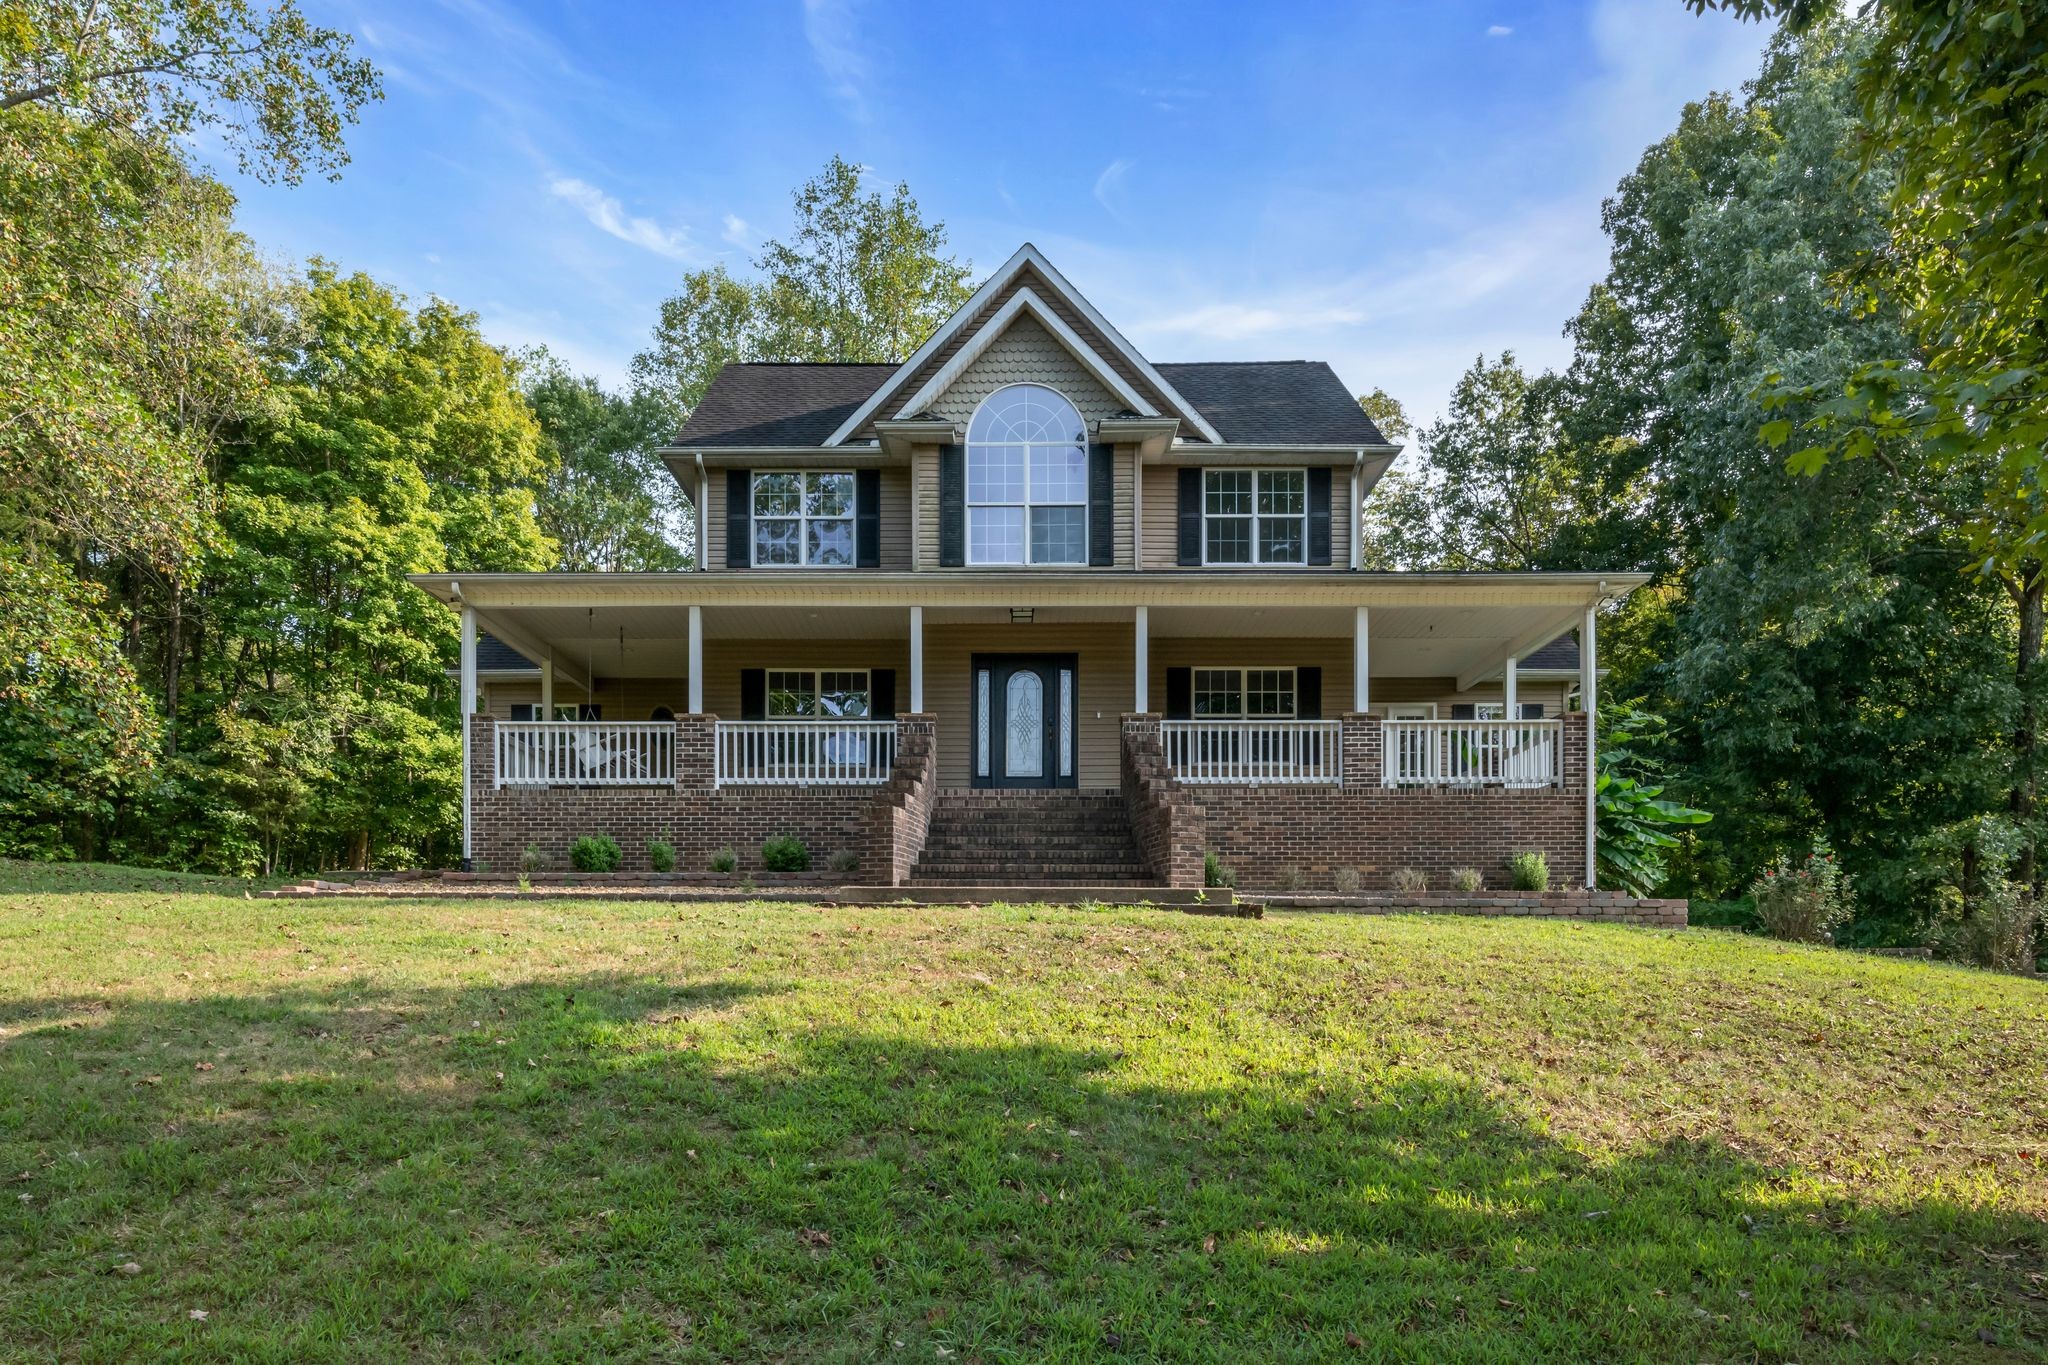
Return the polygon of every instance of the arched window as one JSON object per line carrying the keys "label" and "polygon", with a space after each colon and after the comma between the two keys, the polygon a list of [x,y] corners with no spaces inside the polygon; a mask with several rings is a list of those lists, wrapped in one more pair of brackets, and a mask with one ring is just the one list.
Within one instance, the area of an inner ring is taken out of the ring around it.
{"label": "arched window", "polygon": [[1085,427],[1076,408],[1055,390],[1035,384],[1017,384],[997,390],[984,401],[969,422],[966,457],[967,559],[970,564],[1084,564],[1088,562],[1088,451]]}

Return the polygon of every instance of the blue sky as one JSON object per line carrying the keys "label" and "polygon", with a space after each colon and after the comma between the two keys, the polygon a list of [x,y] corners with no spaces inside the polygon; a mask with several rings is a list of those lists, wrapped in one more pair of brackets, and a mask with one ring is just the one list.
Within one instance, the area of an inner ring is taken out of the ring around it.
{"label": "blue sky", "polygon": [[1153,360],[1326,358],[1355,390],[1384,386],[1427,419],[1475,354],[1509,348],[1540,365],[1569,355],[1559,331],[1606,263],[1599,201],[1691,98],[1739,85],[1755,68],[1766,32],[1722,17],[1694,18],[1679,0],[1305,4],[1192,3],[1136,7],[1054,0],[995,6],[820,0],[731,4],[517,3],[513,0],[304,0],[316,20],[353,32],[385,73],[387,96],[349,136],[354,159],[339,182],[280,187],[239,182],[242,224],[270,253],[366,270],[420,300],[435,293],[476,312],[499,344],[545,343],[580,369],[617,383],[682,271],[722,260],[741,272],[759,241],[788,231],[790,190],[838,152],[886,183],[902,179],[980,272],[1031,239]]}

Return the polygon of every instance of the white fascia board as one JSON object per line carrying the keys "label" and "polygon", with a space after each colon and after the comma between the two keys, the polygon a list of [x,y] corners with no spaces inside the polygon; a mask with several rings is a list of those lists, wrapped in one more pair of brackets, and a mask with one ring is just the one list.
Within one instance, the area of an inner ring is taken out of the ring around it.
{"label": "white fascia board", "polygon": [[972,363],[977,360],[1019,314],[1028,312],[1107,388],[1143,417],[1159,417],[1158,410],[1103,360],[1101,356],[1039,299],[1033,290],[1025,286],[1012,296],[938,372],[903,403],[896,416],[903,421],[926,407],[953,385]]}
{"label": "white fascia board", "polygon": [[901,379],[912,374],[953,339],[1027,264],[1037,269],[1047,282],[1081,313],[1143,377],[1161,393],[1189,425],[1210,442],[1220,443],[1222,438],[1193,405],[1183,398],[1135,348],[1059,273],[1035,246],[1027,242],[987,279],[981,287],[940,328],[823,443],[836,447],[853,435],[889,402]]}

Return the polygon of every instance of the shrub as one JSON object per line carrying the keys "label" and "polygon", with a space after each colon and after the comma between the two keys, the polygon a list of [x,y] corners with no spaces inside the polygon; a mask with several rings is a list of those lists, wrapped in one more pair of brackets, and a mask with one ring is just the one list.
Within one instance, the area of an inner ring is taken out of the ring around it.
{"label": "shrub", "polygon": [[1358,869],[1349,867],[1338,868],[1333,875],[1333,886],[1339,893],[1350,894],[1358,892],[1362,886],[1362,876]]}
{"label": "shrub", "polygon": [[808,870],[810,863],[809,851],[800,839],[790,835],[780,835],[765,839],[761,847],[762,864],[770,871],[799,872]]}
{"label": "shrub", "polygon": [[1277,883],[1280,890],[1288,892],[1298,892],[1306,886],[1306,877],[1302,869],[1296,865],[1288,865],[1278,873]]}
{"label": "shrub", "polygon": [[1427,890],[1428,880],[1427,875],[1424,871],[1410,867],[1402,867],[1394,870],[1390,878],[1393,889],[1400,893],[1413,894],[1421,893]]}
{"label": "shrub", "polygon": [[676,849],[672,843],[659,839],[648,841],[647,850],[650,865],[655,872],[665,873],[673,871],[676,864]]}
{"label": "shrub", "polygon": [[1998,876],[1990,880],[1962,920],[1959,943],[1963,957],[1977,965],[2000,971],[2030,973],[2035,969],[2040,916],[2039,903],[2017,882]]}
{"label": "shrub", "polygon": [[520,868],[523,874],[530,875],[542,872],[547,869],[547,859],[545,854],[537,845],[529,844],[523,849],[520,859]]}
{"label": "shrub", "polygon": [[1853,895],[1849,879],[1841,871],[1824,839],[1816,839],[1810,852],[1797,863],[1783,855],[1750,886],[1758,923],[1768,935],[1788,941],[1831,944],[1834,931],[1853,918]]}
{"label": "shrub", "polygon": [[1449,878],[1452,886],[1459,892],[1465,894],[1475,894],[1483,888],[1483,876],[1477,868],[1461,867],[1450,870]]}
{"label": "shrub", "polygon": [[861,862],[860,855],[855,850],[845,849],[834,853],[828,863],[829,870],[837,875],[848,875],[858,871]]}
{"label": "shrub", "polygon": [[1207,852],[1204,859],[1204,885],[1208,887],[1223,888],[1235,888],[1237,879],[1234,870],[1222,863],[1218,855],[1213,852]]}
{"label": "shrub", "polygon": [[1517,854],[1508,859],[1507,864],[1511,886],[1516,890],[1542,893],[1549,889],[1551,875],[1545,853],[1532,851]]}
{"label": "shrub", "polygon": [[737,869],[737,854],[731,847],[715,850],[709,857],[707,865],[709,871],[718,874],[730,874]]}
{"label": "shrub", "polygon": [[607,873],[617,870],[622,858],[622,851],[617,842],[607,834],[579,836],[570,847],[570,862],[575,869],[582,872]]}

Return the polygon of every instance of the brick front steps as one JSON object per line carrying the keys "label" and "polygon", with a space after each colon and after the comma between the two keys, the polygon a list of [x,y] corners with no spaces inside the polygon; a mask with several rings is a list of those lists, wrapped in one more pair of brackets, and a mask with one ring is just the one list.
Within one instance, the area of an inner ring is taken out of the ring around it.
{"label": "brick front steps", "polygon": [[1257,898],[1269,909],[1365,914],[1452,914],[1548,918],[1680,928],[1687,927],[1689,903],[1682,899],[1640,899],[1619,892],[1572,890],[1546,893],[1481,892],[1470,895],[1446,893],[1400,894],[1396,893],[1320,894],[1259,894]]}
{"label": "brick front steps", "polygon": [[1126,805],[1120,792],[1069,790],[950,790],[939,793],[932,806],[926,839],[910,879],[912,888],[982,888],[1007,891],[1018,886],[1067,888],[1075,896],[1086,890],[1142,888],[1156,880],[1134,846]]}

